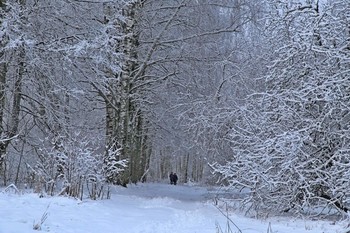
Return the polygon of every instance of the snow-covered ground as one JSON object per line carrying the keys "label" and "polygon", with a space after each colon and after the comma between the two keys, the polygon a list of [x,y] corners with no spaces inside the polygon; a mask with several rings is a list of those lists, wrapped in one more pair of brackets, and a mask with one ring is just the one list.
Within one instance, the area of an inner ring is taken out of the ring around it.
{"label": "snow-covered ground", "polygon": [[[115,187],[111,199],[96,201],[87,200],[79,201],[71,198],[59,197],[51,197],[39,198],[37,194],[19,194],[0,192],[0,233],[18,233],[39,232],[33,229],[33,225],[39,223],[44,213],[49,214],[41,227],[41,232],[64,233],[216,233],[218,224],[224,231],[227,222],[224,216],[217,210],[208,194],[208,189],[203,187],[161,184],[140,184],[131,186],[129,188]],[[285,218],[277,218],[261,220],[253,219],[232,213],[230,217],[244,233],[346,233],[347,221],[336,223],[325,221],[316,221]],[[238,232],[232,224],[233,232]],[[270,224],[271,230],[267,231]]]}

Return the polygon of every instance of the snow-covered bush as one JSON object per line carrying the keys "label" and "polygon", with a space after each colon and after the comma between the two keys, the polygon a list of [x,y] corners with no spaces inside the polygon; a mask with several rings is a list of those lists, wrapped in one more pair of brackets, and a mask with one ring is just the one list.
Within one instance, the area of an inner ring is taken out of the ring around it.
{"label": "snow-covered bush", "polygon": [[212,164],[215,173],[222,174],[222,178],[228,182],[230,186],[243,188],[249,191],[245,201],[253,205],[255,210],[264,209],[287,211],[293,210],[304,213],[317,205],[334,208],[342,212],[349,212],[350,198],[348,194],[350,190],[350,160],[348,155],[350,150],[349,126],[350,112],[349,78],[350,52],[349,35],[344,32],[348,29],[350,3],[340,1],[327,4],[314,4],[278,5],[278,11],[269,23],[273,26],[271,30],[271,43],[275,44],[277,49],[272,55],[273,59],[266,78],[267,92],[252,95],[244,108],[235,115],[236,124],[231,127],[229,134],[232,156],[225,164]]}
{"label": "snow-covered bush", "polygon": [[118,177],[121,172],[122,172],[127,168],[128,160],[126,159],[119,160],[120,156],[120,150],[122,149],[118,149],[114,150],[110,149],[105,157],[103,168],[104,176],[107,182],[112,183],[118,181]]}
{"label": "snow-covered bush", "polygon": [[35,189],[38,192],[45,192],[51,195],[58,193],[60,195],[67,195],[80,198],[83,198],[84,191],[87,191],[88,196],[92,199],[102,198],[104,195],[108,196],[108,184],[106,184],[106,177],[104,173],[104,170],[108,171],[107,175],[112,175],[117,176],[121,170],[117,168],[117,164],[124,165],[124,161],[111,160],[106,164],[104,166],[103,156],[92,148],[93,147],[92,143],[77,135],[74,139],[62,139],[53,143],[52,148],[48,150],[42,149],[40,155],[40,162],[35,167],[31,168],[32,174],[32,179],[34,179]]}

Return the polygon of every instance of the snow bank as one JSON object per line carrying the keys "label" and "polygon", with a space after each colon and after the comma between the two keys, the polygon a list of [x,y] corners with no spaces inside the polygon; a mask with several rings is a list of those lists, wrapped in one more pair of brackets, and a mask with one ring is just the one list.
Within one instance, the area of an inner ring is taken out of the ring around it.
{"label": "snow bank", "polygon": [[[51,197],[39,198],[37,194],[28,194],[0,193],[0,233],[19,233],[38,232],[32,226],[39,223],[42,217],[47,212],[47,218],[41,225],[41,231],[55,233],[185,233],[217,233],[216,226],[217,222],[224,230],[226,221],[224,216],[220,213],[208,198],[207,187],[173,186],[165,184],[144,184],[140,185],[133,185],[128,188],[114,187],[112,199],[99,201],[86,200],[82,201],[63,197]],[[273,233],[344,233],[345,222],[337,224],[325,221],[310,221],[281,218],[262,220],[251,219],[231,213],[230,218],[239,226],[243,233],[266,233],[270,221]]]}

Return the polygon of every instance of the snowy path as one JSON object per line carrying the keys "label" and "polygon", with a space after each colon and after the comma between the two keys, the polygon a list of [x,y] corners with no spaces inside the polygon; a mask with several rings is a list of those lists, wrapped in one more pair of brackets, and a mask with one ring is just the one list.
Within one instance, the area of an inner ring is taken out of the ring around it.
{"label": "snowy path", "polygon": [[[225,228],[225,219],[212,204],[208,199],[207,188],[183,186],[172,186],[164,184],[140,184],[126,189],[118,187],[114,189],[111,200],[95,201],[88,200],[81,202],[72,199],[60,197],[40,198],[35,194],[18,195],[14,194],[0,193],[0,233],[19,233],[38,232],[33,229],[33,222],[39,222],[41,217],[48,207],[48,217],[42,226],[41,232],[64,233],[191,233],[216,233],[216,223]],[[332,225],[328,222],[320,221],[309,221],[285,219],[271,219],[266,221],[250,219],[241,216],[233,215],[231,217],[244,233],[266,233],[270,221],[273,233],[343,233],[344,223]]]}

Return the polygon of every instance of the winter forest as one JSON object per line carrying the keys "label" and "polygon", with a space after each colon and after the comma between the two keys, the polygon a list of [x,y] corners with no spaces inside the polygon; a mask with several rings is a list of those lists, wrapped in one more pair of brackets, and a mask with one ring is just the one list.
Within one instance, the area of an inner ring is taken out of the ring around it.
{"label": "winter forest", "polygon": [[343,214],[350,210],[350,1],[344,0],[86,0],[0,0],[0,185],[5,187],[12,184],[52,195],[64,194],[78,198],[86,187],[91,198],[95,199],[108,192],[108,184],[125,185],[141,182],[155,182],[167,179],[170,172],[177,172],[180,183],[195,182],[227,186],[244,194],[242,202],[255,210],[300,213],[313,206],[331,209]]}

